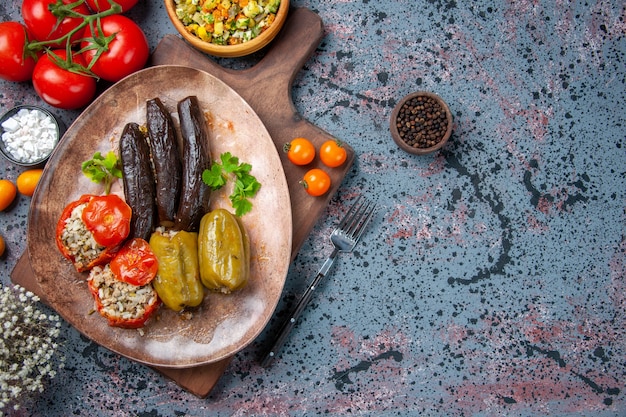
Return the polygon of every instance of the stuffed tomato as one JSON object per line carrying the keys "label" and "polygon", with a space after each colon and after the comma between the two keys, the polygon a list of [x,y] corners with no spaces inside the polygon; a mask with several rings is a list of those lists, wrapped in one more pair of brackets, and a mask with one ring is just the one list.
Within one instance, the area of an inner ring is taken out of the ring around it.
{"label": "stuffed tomato", "polygon": [[158,295],[150,283],[139,286],[127,283],[116,277],[109,264],[102,266],[96,266],[90,270],[87,282],[90,291],[94,298],[97,311],[107,320],[110,326],[132,329],[142,328],[158,309],[161,303]]}
{"label": "stuffed tomato", "polygon": [[112,194],[103,196],[85,195],[67,205],[63,211],[57,224],[56,233],[56,243],[63,256],[72,262],[77,271],[81,272],[89,270],[95,266],[104,264],[110,261],[130,233],[130,222],[132,210],[119,196]]}

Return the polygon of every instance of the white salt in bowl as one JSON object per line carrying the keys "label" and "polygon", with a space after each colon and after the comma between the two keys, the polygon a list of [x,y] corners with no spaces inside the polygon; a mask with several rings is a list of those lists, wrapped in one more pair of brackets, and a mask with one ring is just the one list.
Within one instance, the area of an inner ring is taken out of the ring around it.
{"label": "white salt in bowl", "polygon": [[19,105],[6,112],[0,119],[0,153],[9,161],[17,165],[30,168],[43,166],[62,136],[62,126],[55,116],[46,109],[32,105]]}

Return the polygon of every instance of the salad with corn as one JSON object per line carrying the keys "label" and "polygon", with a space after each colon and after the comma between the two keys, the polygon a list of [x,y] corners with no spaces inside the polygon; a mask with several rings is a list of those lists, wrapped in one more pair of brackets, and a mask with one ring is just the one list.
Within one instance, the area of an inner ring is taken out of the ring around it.
{"label": "salad with corn", "polygon": [[176,4],[176,14],[188,31],[204,41],[219,45],[232,45],[244,43],[255,38],[270,26],[274,22],[281,0],[174,0]]}

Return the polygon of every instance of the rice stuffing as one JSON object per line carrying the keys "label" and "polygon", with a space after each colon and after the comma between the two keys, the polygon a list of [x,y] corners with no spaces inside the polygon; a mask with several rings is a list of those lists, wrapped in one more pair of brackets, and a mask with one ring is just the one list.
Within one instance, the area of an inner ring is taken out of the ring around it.
{"label": "rice stuffing", "polygon": [[61,235],[61,240],[71,256],[73,256],[73,262],[78,267],[85,267],[98,258],[106,248],[96,242],[92,234],[87,228],[82,219],[82,213],[87,203],[79,205],[73,209],[70,217],[65,222],[65,227]]}
{"label": "rice stuffing", "polygon": [[97,288],[97,295],[101,304],[99,311],[101,315],[109,319],[120,319],[124,321],[138,319],[144,317],[147,307],[153,305],[157,300],[157,294],[151,284],[141,286],[137,286],[123,282],[117,279],[111,270],[108,263],[104,266],[96,266],[90,271],[88,279],[91,288]]}

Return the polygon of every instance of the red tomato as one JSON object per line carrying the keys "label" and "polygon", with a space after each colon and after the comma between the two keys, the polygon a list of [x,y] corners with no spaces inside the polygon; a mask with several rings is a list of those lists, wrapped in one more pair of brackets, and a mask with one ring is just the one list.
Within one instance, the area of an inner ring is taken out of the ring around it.
{"label": "red tomato", "polygon": [[[41,41],[46,41],[58,39],[64,36],[83,23],[84,18],[67,16],[62,9],[68,4],[76,3],[76,0],[62,0],[63,5],[57,6],[57,0],[23,0],[21,10],[25,25],[32,33],[35,39]],[[83,2],[70,10],[85,15],[91,14],[88,8]],[[82,30],[79,30],[70,37],[73,43],[82,37]],[[56,16],[65,16],[60,18]]]}
{"label": "red tomato", "polygon": [[[64,109],[76,109],[86,105],[94,98],[96,91],[96,79],[90,76],[75,73],[60,67],[54,62],[54,58],[47,54],[40,58],[35,67],[33,73],[33,86],[38,95],[49,104],[56,107]],[[64,61],[67,56],[66,51],[61,49],[51,51]],[[78,64],[83,64],[82,58],[78,55],[74,55],[73,60]]]}
{"label": "red tomato", "polygon": [[293,164],[298,165],[306,165],[312,162],[315,157],[315,148],[313,144],[306,138],[298,137],[285,144],[282,149],[287,153],[288,158]]}
{"label": "red tomato", "polygon": [[317,168],[315,168],[308,171],[303,177],[300,183],[301,183],[309,195],[314,196],[320,196],[325,194],[330,188],[331,184],[331,180],[328,174],[324,171]]}
{"label": "red tomato", "polygon": [[[91,46],[93,49],[86,50],[83,54],[85,58],[85,62],[89,64],[98,52],[98,45],[105,42],[107,36],[116,35],[105,48],[91,69],[96,75],[105,80],[115,82],[143,68],[147,62],[150,52],[147,39],[141,28],[130,19],[121,15],[111,15],[101,19],[102,34],[97,28],[88,27],[85,31],[86,40],[81,43],[81,50]],[[96,42],[90,41],[89,37],[96,38]]]}
{"label": "red tomato", "polygon": [[99,196],[93,196],[83,210],[82,219],[88,229],[93,235],[95,241],[99,244],[107,247],[120,245],[127,238],[130,232],[130,223],[132,210],[125,201],[115,194]]}
{"label": "red tomato", "polygon": [[18,22],[10,21],[0,23],[0,78],[10,81],[21,82],[30,80],[36,62],[34,54],[30,54],[25,49],[26,44],[31,37],[26,27]]}
{"label": "red tomato", "polygon": [[[109,10],[112,6],[109,0],[85,0],[90,9],[95,12],[99,12]],[[114,0],[117,4],[121,6],[121,13],[128,11],[138,3],[138,0]]]}
{"label": "red tomato", "polygon": [[73,263],[78,272],[87,271],[95,266],[107,263],[112,259],[118,247],[108,247],[103,250],[98,257],[85,265],[82,261],[76,262],[75,256],[71,254],[67,247],[65,245],[62,238],[63,232],[66,226],[66,222],[71,216],[74,209],[78,206],[87,203],[95,196],[86,194],[82,196],[77,200],[70,203],[65,207],[60,217],[56,227],[56,234],[55,239],[58,248],[64,257]]}
{"label": "red tomato", "polygon": [[336,139],[334,140],[329,140],[323,143],[320,149],[320,158],[323,163],[327,166],[333,168],[341,166],[345,162],[347,158],[347,153],[341,141]]}
{"label": "red tomato", "polygon": [[139,286],[146,285],[151,282],[157,273],[158,267],[158,261],[148,242],[141,238],[134,238],[126,242],[110,263],[110,268],[118,280],[134,285]]}

